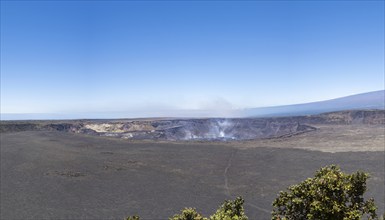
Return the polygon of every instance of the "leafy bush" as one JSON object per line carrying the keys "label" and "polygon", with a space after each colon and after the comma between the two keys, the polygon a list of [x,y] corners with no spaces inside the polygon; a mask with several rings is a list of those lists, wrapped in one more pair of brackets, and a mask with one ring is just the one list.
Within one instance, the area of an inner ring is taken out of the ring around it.
{"label": "leafy bush", "polygon": [[168,219],[171,220],[207,220],[207,218],[202,217],[201,214],[197,213],[197,211],[193,208],[185,208],[182,212],[181,214],[177,214],[170,218]]}
{"label": "leafy bush", "polygon": [[209,218],[203,217],[201,214],[197,213],[195,209],[191,208],[186,208],[181,212],[183,213],[175,215],[172,217],[168,219],[171,220],[248,220],[247,216],[245,215],[243,206],[244,200],[242,197],[238,197],[233,201],[229,200],[225,200],[225,201],[215,213]]}
{"label": "leafy bush", "polygon": [[369,219],[376,219],[376,207],[372,198],[364,202],[363,194],[366,192],[366,181],[369,177],[368,173],[359,172],[348,174],[343,173],[338,166],[332,165],[320,169],[316,173],[314,178],[309,178],[297,185],[294,185],[288,188],[288,191],[284,192],[281,191],[278,198],[273,203],[274,209],[272,213],[272,219],[293,219],[297,220],[308,219],[315,219],[352,220],[358,220],[365,216]]}
{"label": "leafy bush", "polygon": [[126,220],[140,220],[140,217],[136,215],[132,216],[130,216],[125,219]]}
{"label": "leafy bush", "polygon": [[243,206],[244,200],[242,197],[237,197],[234,201],[228,200],[226,200],[216,212],[216,213],[211,216],[210,215],[210,220],[248,220],[248,217],[245,215]]}

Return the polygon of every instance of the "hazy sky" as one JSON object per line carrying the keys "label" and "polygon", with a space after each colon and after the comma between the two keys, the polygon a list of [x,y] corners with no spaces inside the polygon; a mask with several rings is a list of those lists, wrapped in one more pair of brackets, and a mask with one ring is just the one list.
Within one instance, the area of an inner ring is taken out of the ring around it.
{"label": "hazy sky", "polygon": [[226,109],[290,104],[323,100],[359,93],[384,89],[384,1],[278,1],[274,2],[262,1],[182,1],[136,1],[1,1],[1,113],[77,113],[100,112],[145,112],[149,115],[172,109]]}

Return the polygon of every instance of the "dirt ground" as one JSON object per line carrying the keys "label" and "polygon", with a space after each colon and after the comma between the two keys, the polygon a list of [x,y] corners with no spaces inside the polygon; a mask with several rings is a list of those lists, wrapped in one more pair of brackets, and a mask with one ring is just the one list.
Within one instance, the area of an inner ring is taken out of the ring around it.
{"label": "dirt ground", "polygon": [[308,150],[334,153],[339,152],[368,152],[385,151],[385,125],[318,125],[311,125],[317,128],[317,130],[286,138],[280,138],[265,140],[257,140],[242,142],[242,144],[237,143],[233,146],[244,147],[256,147],[263,146],[270,147],[304,149]]}
{"label": "dirt ground", "polygon": [[198,142],[181,142],[175,143],[147,141],[130,141],[112,138],[51,131],[27,131],[1,134],[1,219],[122,219],[126,216],[137,214],[144,219],[166,219],[185,207],[194,207],[205,215],[212,214],[225,199],[233,199],[238,195],[244,196],[246,213],[250,219],[270,219],[271,204],[278,192],[313,175],[316,170],[325,165],[334,164],[340,165],[343,171],[350,172],[361,170],[371,173],[371,178],[368,183],[367,197],[374,197],[381,215],[384,211],[384,151],[384,126],[319,126],[318,131],[280,139],[224,143]]}

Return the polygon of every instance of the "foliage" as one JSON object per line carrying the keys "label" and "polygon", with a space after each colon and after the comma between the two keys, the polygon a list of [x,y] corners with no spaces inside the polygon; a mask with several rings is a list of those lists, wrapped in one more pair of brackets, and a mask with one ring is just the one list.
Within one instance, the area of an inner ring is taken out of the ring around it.
{"label": "foliage", "polygon": [[132,216],[130,216],[125,219],[127,220],[140,220],[140,217],[136,215]]}
{"label": "foliage", "polygon": [[248,220],[248,217],[245,215],[243,206],[244,200],[242,197],[237,197],[234,201],[228,200],[226,200],[216,212],[216,213],[211,216],[210,215],[210,220]]}
{"label": "foliage", "polygon": [[244,200],[242,197],[238,197],[233,201],[229,200],[225,200],[225,201],[215,213],[209,218],[205,218],[194,209],[192,208],[186,208],[181,212],[183,213],[175,215],[172,217],[168,219],[171,220],[248,220],[247,216],[245,215],[243,206]]}
{"label": "foliage", "polygon": [[168,219],[171,220],[207,220],[207,218],[202,217],[202,215],[197,212],[194,208],[185,208],[182,212],[181,214],[177,214],[170,218]]}
{"label": "foliage", "polygon": [[368,219],[376,219],[376,207],[372,198],[364,202],[363,194],[366,192],[366,181],[369,177],[369,174],[359,171],[352,174],[346,174],[342,172],[338,166],[332,165],[320,169],[316,173],[314,178],[309,178],[297,185],[294,185],[288,188],[288,192],[280,192],[278,197],[273,203],[274,209],[272,213],[272,219],[300,220],[305,219],[312,219],[357,220],[367,215]]}

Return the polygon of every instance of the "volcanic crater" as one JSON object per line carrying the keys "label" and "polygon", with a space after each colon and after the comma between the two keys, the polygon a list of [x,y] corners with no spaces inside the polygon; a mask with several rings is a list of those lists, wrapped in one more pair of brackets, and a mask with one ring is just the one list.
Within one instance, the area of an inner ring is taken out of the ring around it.
{"label": "volcanic crater", "polygon": [[12,131],[35,130],[55,130],[99,136],[107,136],[125,139],[140,140],[193,141],[193,140],[216,141],[225,141],[263,139],[286,137],[313,131],[317,130],[315,125],[322,124],[335,124],[339,125],[356,124],[385,124],[384,110],[354,110],[352,111],[346,111],[326,113],[317,115],[288,117],[252,118],[227,118],[179,119],[137,119],[93,120],[53,121],[26,121],[18,123],[2,123],[1,128],[2,132]]}

